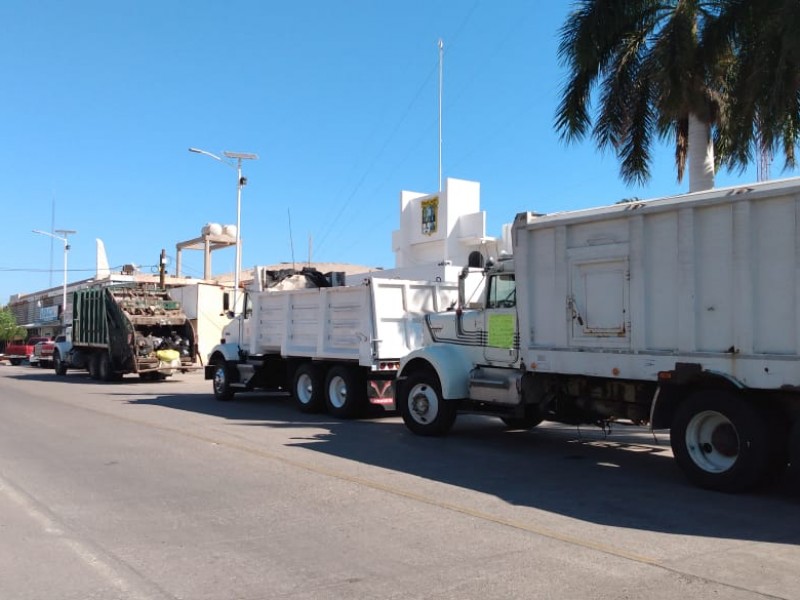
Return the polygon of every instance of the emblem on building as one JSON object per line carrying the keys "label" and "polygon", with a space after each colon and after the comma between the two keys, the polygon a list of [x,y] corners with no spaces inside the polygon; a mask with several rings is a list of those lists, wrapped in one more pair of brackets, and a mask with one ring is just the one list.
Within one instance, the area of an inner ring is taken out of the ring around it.
{"label": "emblem on building", "polygon": [[439,197],[434,197],[430,199],[422,201],[421,205],[422,209],[421,230],[422,234],[430,236],[437,232],[438,226],[438,211]]}

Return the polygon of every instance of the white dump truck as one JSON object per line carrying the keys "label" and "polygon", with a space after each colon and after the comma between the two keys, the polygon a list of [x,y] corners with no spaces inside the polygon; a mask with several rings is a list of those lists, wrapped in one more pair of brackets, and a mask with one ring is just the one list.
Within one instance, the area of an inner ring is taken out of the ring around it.
{"label": "white dump truck", "polygon": [[345,286],[343,274],[322,274],[312,270],[271,271],[257,267],[254,286],[246,296],[244,311],[223,330],[223,341],[210,352],[205,378],[213,380],[214,395],[220,400],[230,400],[236,392],[254,390],[284,390],[290,392],[301,412],[314,412],[326,409],[333,417],[358,417],[370,403],[381,404],[393,402],[392,384],[402,357],[422,343],[423,315],[454,307],[458,297],[458,284],[368,277],[362,285]]}
{"label": "white dump truck", "polygon": [[462,308],[425,317],[424,344],[403,358],[397,382],[397,405],[408,428],[420,435],[442,435],[450,429],[459,411],[497,415],[511,427],[530,428],[546,419],[571,424],[626,422],[669,430],[675,460],[692,483],[710,489],[736,492],[775,478],[788,464],[800,462],[800,178],[646,201],[628,201],[600,208],[547,215],[524,213],[517,215],[512,230],[513,256],[487,267],[484,299],[480,309]]}

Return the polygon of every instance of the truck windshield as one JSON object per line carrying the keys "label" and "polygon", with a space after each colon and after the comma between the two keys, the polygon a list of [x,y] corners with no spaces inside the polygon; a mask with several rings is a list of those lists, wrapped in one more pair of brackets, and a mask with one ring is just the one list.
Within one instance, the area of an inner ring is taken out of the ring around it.
{"label": "truck windshield", "polygon": [[492,277],[489,282],[489,291],[487,301],[487,308],[513,308],[516,304],[516,291],[514,274],[499,274]]}

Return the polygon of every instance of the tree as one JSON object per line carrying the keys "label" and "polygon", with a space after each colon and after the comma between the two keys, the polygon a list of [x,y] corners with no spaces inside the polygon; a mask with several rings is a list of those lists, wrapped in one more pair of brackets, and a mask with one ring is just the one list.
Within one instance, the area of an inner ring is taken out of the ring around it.
{"label": "tree", "polygon": [[0,342],[5,342],[11,340],[22,338],[25,336],[26,330],[22,327],[18,326],[14,315],[7,306],[0,308]]}
{"label": "tree", "polygon": [[721,57],[727,55],[720,48],[714,47],[715,62],[708,63],[706,48],[701,45],[700,33],[707,20],[716,15],[708,10],[708,3],[698,0],[580,0],[562,28],[558,56],[570,71],[556,115],[556,129],[567,142],[582,139],[593,123],[589,111],[593,93],[598,86],[599,111],[591,131],[599,149],[613,149],[621,163],[620,173],[625,183],[644,183],[650,178],[651,146],[654,137],[674,139],[677,179],[682,182],[688,159],[690,191],[712,188],[714,183],[714,147],[711,135],[720,115],[720,91],[726,71]]}
{"label": "tree", "polygon": [[709,49],[709,60],[717,60],[716,51],[728,45],[734,48],[736,59],[731,65],[726,82],[728,100],[718,139],[718,144],[729,167],[743,168],[752,161],[754,152],[784,153],[786,169],[797,165],[795,150],[800,139],[800,71],[800,3],[796,0],[713,0],[713,9],[719,16],[707,22],[702,36]]}

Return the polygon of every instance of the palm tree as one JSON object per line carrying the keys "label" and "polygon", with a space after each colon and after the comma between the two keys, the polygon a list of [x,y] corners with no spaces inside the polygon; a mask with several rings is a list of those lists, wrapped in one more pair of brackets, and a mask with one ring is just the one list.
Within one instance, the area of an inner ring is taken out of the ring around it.
{"label": "palm tree", "polygon": [[682,181],[688,158],[690,191],[712,188],[714,183],[714,147],[711,134],[720,116],[720,91],[725,70],[719,67],[723,53],[715,48],[716,61],[710,68],[700,43],[700,32],[706,21],[715,16],[707,7],[708,2],[697,0],[579,0],[561,30],[559,57],[569,69],[569,75],[556,116],[556,128],[567,142],[583,138],[593,123],[589,113],[594,87],[599,86],[599,110],[591,132],[599,148],[613,150],[621,162],[620,174],[626,183],[643,183],[650,178],[651,147],[654,136],[674,139],[678,182]]}
{"label": "palm tree", "polygon": [[710,49],[710,60],[714,60],[713,51],[728,44],[735,48],[736,58],[726,83],[729,97],[719,135],[719,143],[729,167],[743,168],[753,160],[753,152],[770,153],[780,150],[786,159],[785,167],[793,167],[797,165],[795,150],[800,139],[800,38],[797,34],[800,29],[800,3],[796,0],[715,0],[713,10],[719,15],[716,19],[708,21],[702,35]]}

